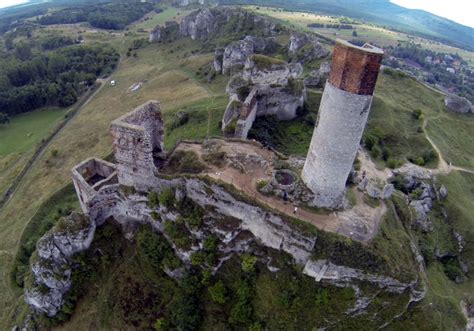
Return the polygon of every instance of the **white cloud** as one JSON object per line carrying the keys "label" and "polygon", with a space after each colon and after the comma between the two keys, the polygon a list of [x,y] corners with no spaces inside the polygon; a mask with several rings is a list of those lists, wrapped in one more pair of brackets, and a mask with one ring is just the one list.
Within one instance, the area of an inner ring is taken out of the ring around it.
{"label": "white cloud", "polygon": [[392,0],[390,1],[404,7],[414,9],[421,9],[437,15],[474,28],[474,1],[470,0]]}
{"label": "white cloud", "polygon": [[4,8],[7,7],[24,3],[28,2],[28,0],[1,0],[0,3],[0,8]]}

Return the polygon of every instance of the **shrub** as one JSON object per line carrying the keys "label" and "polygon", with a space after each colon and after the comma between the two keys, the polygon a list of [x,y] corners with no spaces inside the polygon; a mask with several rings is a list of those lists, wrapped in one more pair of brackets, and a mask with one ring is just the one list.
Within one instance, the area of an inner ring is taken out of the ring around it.
{"label": "shrub", "polygon": [[213,301],[220,304],[224,304],[227,300],[227,291],[223,282],[219,280],[216,284],[208,288],[208,291],[211,297],[212,301]]}
{"label": "shrub", "polygon": [[148,194],[148,207],[152,209],[154,209],[158,207],[159,205],[159,198],[157,193],[153,191]]}
{"label": "shrub", "polygon": [[267,184],[268,186],[268,181],[266,180],[261,179],[257,181],[257,190],[259,190],[259,191],[263,189]]}
{"label": "shrub", "polygon": [[226,158],[226,153],[224,152],[212,152],[214,153],[205,154],[203,157],[204,161],[205,161],[219,168],[221,168],[225,166]]}
{"label": "shrub", "polygon": [[174,205],[175,201],[175,193],[173,189],[172,188],[168,188],[164,190],[163,190],[159,196],[157,197],[160,204],[167,208],[171,208]]}
{"label": "shrub", "polygon": [[422,111],[419,109],[417,109],[412,112],[412,117],[417,120],[421,118],[422,114]]}
{"label": "shrub", "polygon": [[244,254],[242,257],[242,261],[241,266],[243,271],[247,273],[254,273],[257,260],[257,257],[248,254]]}
{"label": "shrub", "polygon": [[161,221],[161,217],[156,211],[152,211],[150,214],[150,215],[153,220],[158,222]]}
{"label": "shrub", "polygon": [[174,173],[181,173],[196,174],[201,172],[206,169],[205,165],[200,161],[196,153],[191,151],[176,151],[171,157],[168,163],[168,167],[167,168],[169,172]]}
{"label": "shrub", "polygon": [[194,252],[191,256],[191,264],[197,266],[202,265],[205,261],[205,256],[204,252],[200,251],[196,252]]}

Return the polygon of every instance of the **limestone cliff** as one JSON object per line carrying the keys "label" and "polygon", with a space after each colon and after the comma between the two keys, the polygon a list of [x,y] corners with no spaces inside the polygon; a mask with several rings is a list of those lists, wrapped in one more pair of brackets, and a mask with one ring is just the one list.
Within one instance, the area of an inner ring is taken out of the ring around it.
{"label": "limestone cliff", "polygon": [[275,33],[276,25],[269,20],[261,16],[255,15],[245,10],[234,8],[221,7],[219,8],[206,8],[195,11],[183,18],[180,24],[180,29],[181,35],[190,37],[194,40],[204,40],[208,38],[212,35],[218,35],[228,31],[229,34],[236,34],[245,31],[253,30],[260,31],[262,35],[271,35]]}
{"label": "limestone cliff", "polygon": [[291,58],[293,62],[298,62],[302,63],[309,62],[316,59],[323,58],[329,55],[329,51],[325,49],[315,36],[304,33],[295,32],[290,36],[290,40],[288,46],[288,51]]}
{"label": "limestone cliff", "polygon": [[72,284],[71,277],[73,265],[70,258],[77,253],[88,249],[93,239],[96,227],[95,223],[88,218],[75,212],[68,217],[61,219],[55,227],[38,241],[35,255],[32,256],[31,263],[31,272],[30,279],[26,282],[25,293],[25,300],[34,310],[44,313],[50,317],[56,315],[64,303],[64,296],[70,289]]}
{"label": "limestone cliff", "polygon": [[[26,289],[26,300],[36,311],[43,312],[50,316],[56,315],[64,303],[64,295],[71,289],[72,255],[88,248],[92,240],[96,227],[101,225],[111,217],[123,227],[126,237],[132,238],[137,224],[150,224],[155,231],[162,233],[172,246],[176,255],[183,263],[184,267],[191,265],[192,256],[203,248],[205,239],[212,235],[219,240],[217,260],[214,264],[203,263],[202,268],[210,268],[215,274],[223,264],[235,254],[245,253],[252,245],[258,245],[266,249],[281,251],[289,254],[296,263],[304,267],[305,273],[317,281],[324,280],[333,282],[339,286],[357,287],[358,282],[370,284],[388,292],[400,293],[411,290],[413,297],[421,297],[414,283],[404,283],[390,277],[369,274],[361,270],[323,263],[312,258],[313,248],[318,240],[316,233],[306,230],[287,218],[249,201],[235,191],[207,179],[196,177],[174,179],[156,178],[150,180],[150,189],[158,194],[168,191],[173,191],[173,201],[167,205],[150,203],[149,195],[143,192],[127,193],[117,184],[102,187],[96,196],[88,202],[90,222],[86,217],[75,214],[61,221],[54,229],[39,241],[37,251],[38,259],[32,261],[33,284]],[[173,235],[166,230],[170,225],[182,227],[187,236],[186,245],[174,240]],[[258,258],[273,272],[278,270],[273,267],[270,255],[262,255]],[[184,220],[197,216],[200,225],[196,227]],[[178,277],[182,272],[178,270],[165,270],[172,277]],[[194,216],[190,216],[190,210],[194,210]]]}

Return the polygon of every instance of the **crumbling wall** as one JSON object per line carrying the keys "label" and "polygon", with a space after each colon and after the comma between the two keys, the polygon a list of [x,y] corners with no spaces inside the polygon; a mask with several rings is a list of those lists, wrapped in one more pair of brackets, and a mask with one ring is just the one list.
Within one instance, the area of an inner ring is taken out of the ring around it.
{"label": "crumbling wall", "polygon": [[87,213],[87,203],[97,192],[102,186],[113,183],[116,176],[116,169],[114,164],[95,158],[91,158],[84,161],[72,169],[72,178],[79,200],[82,209],[84,213]]}
{"label": "crumbling wall", "polygon": [[160,162],[164,155],[164,143],[163,134],[164,132],[159,103],[155,101],[150,101],[143,105],[138,107],[133,111],[112,122],[111,131],[113,138],[113,143],[114,153],[117,164],[118,179],[121,184],[129,186],[146,187],[149,178],[153,177],[157,172]]}

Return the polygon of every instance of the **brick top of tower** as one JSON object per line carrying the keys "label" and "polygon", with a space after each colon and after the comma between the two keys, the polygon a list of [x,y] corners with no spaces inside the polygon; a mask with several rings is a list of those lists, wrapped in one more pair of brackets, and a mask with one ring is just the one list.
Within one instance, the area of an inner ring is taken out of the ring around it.
{"label": "brick top of tower", "polygon": [[333,53],[331,70],[329,78],[329,82],[334,86],[345,91],[361,95],[372,95],[374,90],[377,78],[384,52],[379,48],[366,44],[360,47],[343,40],[337,38]]}

